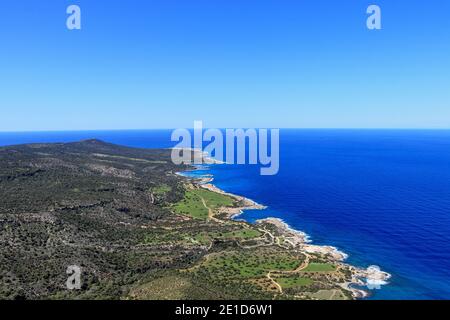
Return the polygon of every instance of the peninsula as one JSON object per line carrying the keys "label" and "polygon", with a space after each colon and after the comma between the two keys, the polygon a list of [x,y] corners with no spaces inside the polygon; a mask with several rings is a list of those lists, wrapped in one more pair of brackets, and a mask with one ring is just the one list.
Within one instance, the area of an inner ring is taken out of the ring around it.
{"label": "peninsula", "polygon": [[[303,234],[291,229],[279,219],[265,219],[252,224],[231,218],[245,209],[261,210],[262,206],[244,197],[225,193],[207,181],[199,181],[180,176],[180,172],[194,169],[189,166],[172,164],[168,149],[141,149],[119,146],[96,140],[87,140],[73,143],[35,144],[4,147],[0,149],[0,299],[7,299],[278,299],[354,299],[363,297],[367,294],[353,285],[363,285],[368,272],[345,263],[345,255],[331,247],[312,245]],[[67,266],[78,265],[81,270],[81,288],[77,290],[66,289]],[[388,275],[381,272],[374,276],[384,280]]]}

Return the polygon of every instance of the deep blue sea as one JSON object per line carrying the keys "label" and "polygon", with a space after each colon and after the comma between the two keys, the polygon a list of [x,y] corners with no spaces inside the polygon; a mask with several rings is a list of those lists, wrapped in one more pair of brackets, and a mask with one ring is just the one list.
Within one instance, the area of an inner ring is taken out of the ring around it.
{"label": "deep blue sea", "polygon": [[[268,206],[268,210],[254,210],[246,212],[240,217],[250,221],[270,216],[281,218],[292,227],[306,232],[314,243],[332,245],[348,254],[348,262],[361,267],[366,267],[374,264],[393,275],[389,284],[372,291],[371,299],[450,299],[450,131],[390,130],[280,130],[280,172],[274,176],[259,176],[259,167],[254,165],[214,165],[207,170],[214,175],[214,183],[226,191],[246,196]],[[34,142],[60,142],[94,138],[125,145],[150,148],[175,146],[170,140],[170,130],[153,131],[103,131],[81,132],[0,133],[0,145],[5,145]]]}

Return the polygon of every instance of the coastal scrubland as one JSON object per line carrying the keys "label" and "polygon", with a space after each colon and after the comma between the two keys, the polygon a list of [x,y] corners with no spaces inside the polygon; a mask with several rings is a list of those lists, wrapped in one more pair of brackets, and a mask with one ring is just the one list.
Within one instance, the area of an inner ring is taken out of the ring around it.
{"label": "coastal scrubland", "polygon": [[[229,218],[243,207],[253,206],[242,198],[213,191],[176,173],[191,168],[172,164],[169,150],[149,150],[123,147],[96,140],[88,140],[74,143],[37,144],[3,147],[0,151],[0,299],[353,299],[356,293],[348,286],[358,277],[355,269],[322,251],[303,242],[272,221],[261,221],[255,225]],[[81,290],[66,289],[67,269],[71,265],[81,266]]]}

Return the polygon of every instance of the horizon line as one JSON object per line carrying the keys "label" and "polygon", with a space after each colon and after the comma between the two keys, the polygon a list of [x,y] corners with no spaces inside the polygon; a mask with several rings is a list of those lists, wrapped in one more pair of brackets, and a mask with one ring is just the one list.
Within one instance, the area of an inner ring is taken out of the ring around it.
{"label": "horizon line", "polygon": [[[206,127],[202,130],[214,129],[218,129],[222,130],[229,129],[269,129],[292,130],[387,130],[410,131],[414,130],[433,131],[446,131],[450,130],[450,127],[446,128],[436,128],[422,127],[418,128],[410,127],[369,127],[365,128],[357,127],[307,127],[303,128],[299,127],[234,127],[224,127],[218,128],[210,127]],[[80,132],[109,132],[113,131],[117,132],[126,131],[156,131],[175,130],[179,128],[158,128],[136,129],[127,129],[73,129],[63,130],[59,129],[51,130],[26,130],[8,131],[4,131],[0,130],[0,134],[17,133],[57,133]],[[182,127],[189,130],[194,128],[186,127]]]}

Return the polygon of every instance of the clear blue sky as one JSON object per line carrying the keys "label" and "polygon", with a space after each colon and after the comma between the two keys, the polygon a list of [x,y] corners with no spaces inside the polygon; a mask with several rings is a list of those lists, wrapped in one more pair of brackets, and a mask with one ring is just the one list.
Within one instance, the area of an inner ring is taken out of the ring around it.
{"label": "clear blue sky", "polygon": [[[0,131],[166,128],[192,127],[194,120],[203,120],[206,127],[233,127],[424,128],[450,128],[450,0],[371,0],[140,0],[26,0],[0,0]],[[369,4],[378,4],[382,10],[382,31],[369,31],[366,27],[366,9]],[[82,8],[82,31],[66,30],[66,7],[75,3]]]}

